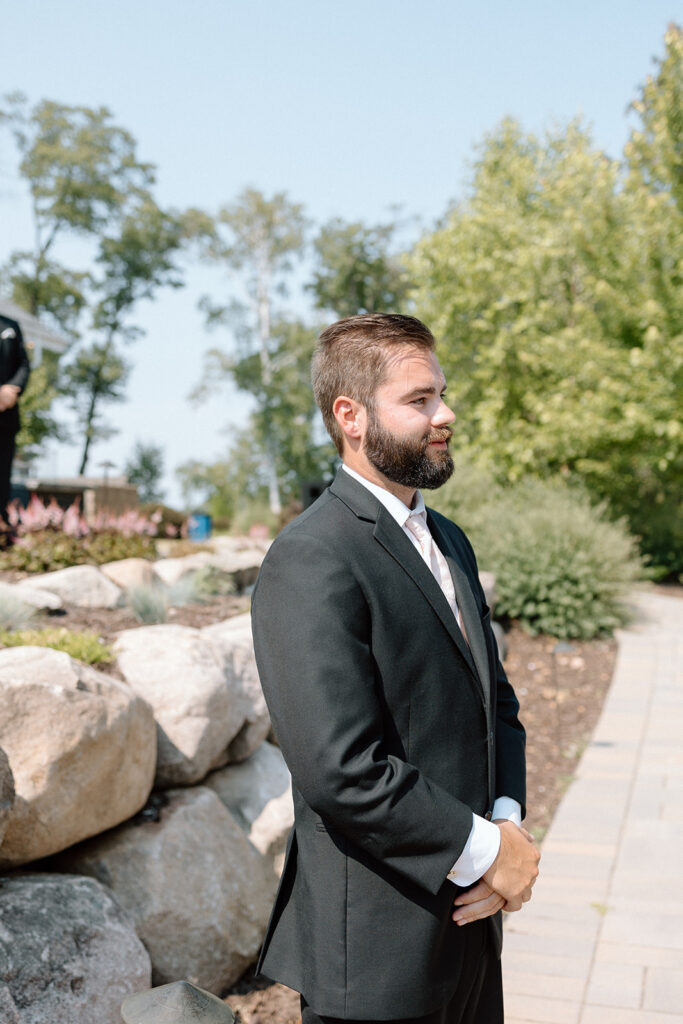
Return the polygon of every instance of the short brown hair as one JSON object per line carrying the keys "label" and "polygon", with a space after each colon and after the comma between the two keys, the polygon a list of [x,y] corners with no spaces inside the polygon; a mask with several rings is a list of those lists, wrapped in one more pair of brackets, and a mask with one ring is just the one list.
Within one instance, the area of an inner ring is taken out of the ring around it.
{"label": "short brown hair", "polygon": [[333,412],[334,401],[341,395],[346,395],[372,410],[376,391],[385,381],[388,364],[400,345],[424,348],[434,351],[435,339],[427,327],[415,317],[390,313],[373,313],[353,316],[337,321],[320,334],[312,363],[312,383],[315,399],[321,411],[325,425],[339,453],[343,453],[343,436]]}

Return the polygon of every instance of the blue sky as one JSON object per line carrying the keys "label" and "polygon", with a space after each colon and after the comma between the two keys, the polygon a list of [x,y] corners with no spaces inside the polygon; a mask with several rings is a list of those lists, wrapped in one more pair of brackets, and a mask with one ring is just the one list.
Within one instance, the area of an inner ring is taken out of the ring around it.
{"label": "blue sky", "polygon": [[[580,113],[592,126],[597,145],[618,157],[630,127],[625,109],[662,51],[666,22],[681,18],[680,6],[669,0],[576,0],[571,6],[550,1],[460,3],[456,0],[228,0],[123,0],[107,5],[85,0],[23,0],[2,5],[3,46],[0,93],[23,90],[32,102],[46,97],[70,104],[105,105],[138,140],[140,157],[158,165],[158,202],[178,207],[197,205],[213,211],[249,184],[269,193],[285,190],[319,222],[336,215],[373,222],[386,218],[395,204],[428,227],[462,191],[473,146],[508,113],[538,133]],[[205,267],[193,266],[182,291],[160,293],[155,303],[140,307],[138,321],[148,332],[128,351],[134,363],[126,404],[110,408],[121,433],[95,448],[91,468],[107,458],[121,468],[137,439],[165,447],[168,499],[180,500],[173,468],[189,458],[219,458],[226,444],[225,424],[240,424],[246,414],[245,400],[228,388],[196,410],[186,396],[200,375],[203,350],[230,338],[206,333],[195,303],[205,290],[219,297],[227,283]],[[14,249],[30,245],[30,212],[7,134],[0,141],[0,262]],[[42,465],[47,472],[65,474],[76,471],[78,447],[52,447]]]}

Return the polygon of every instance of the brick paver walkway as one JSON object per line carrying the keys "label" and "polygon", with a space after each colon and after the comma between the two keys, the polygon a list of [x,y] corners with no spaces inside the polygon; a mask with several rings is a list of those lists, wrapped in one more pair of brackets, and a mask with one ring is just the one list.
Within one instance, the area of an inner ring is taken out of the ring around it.
{"label": "brick paver walkway", "polygon": [[504,965],[506,1024],[683,1024],[683,599],[647,592],[636,595],[637,619],[629,629],[618,633],[619,649],[614,677],[598,726],[543,843],[541,870],[531,903],[506,919]]}

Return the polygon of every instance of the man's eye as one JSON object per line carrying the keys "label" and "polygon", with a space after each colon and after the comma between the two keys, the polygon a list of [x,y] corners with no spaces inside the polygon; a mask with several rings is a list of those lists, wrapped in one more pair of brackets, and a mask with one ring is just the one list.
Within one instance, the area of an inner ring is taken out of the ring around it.
{"label": "man's eye", "polygon": [[414,399],[412,403],[412,404],[423,405],[425,404],[426,400],[424,397],[419,397],[421,398]]}

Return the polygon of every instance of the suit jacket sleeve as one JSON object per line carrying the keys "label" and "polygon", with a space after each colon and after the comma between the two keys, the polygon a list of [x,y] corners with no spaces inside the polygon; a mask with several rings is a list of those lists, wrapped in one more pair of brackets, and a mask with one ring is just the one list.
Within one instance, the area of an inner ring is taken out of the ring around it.
{"label": "suit jacket sleeve", "polygon": [[387,752],[380,704],[375,690],[369,609],[360,587],[343,558],[315,537],[296,531],[280,536],[264,562],[253,599],[252,618],[257,665],[276,733],[295,785],[307,804],[327,823],[368,854],[435,894],[439,890],[469,837],[473,813],[469,807],[429,779],[414,766]]}
{"label": "suit jacket sleeve", "polygon": [[13,341],[12,350],[12,365],[10,370],[11,376],[2,383],[20,387],[20,395],[25,390],[30,374],[30,364],[23,340],[23,336],[19,324],[14,321],[14,329],[16,333],[16,337]]}

